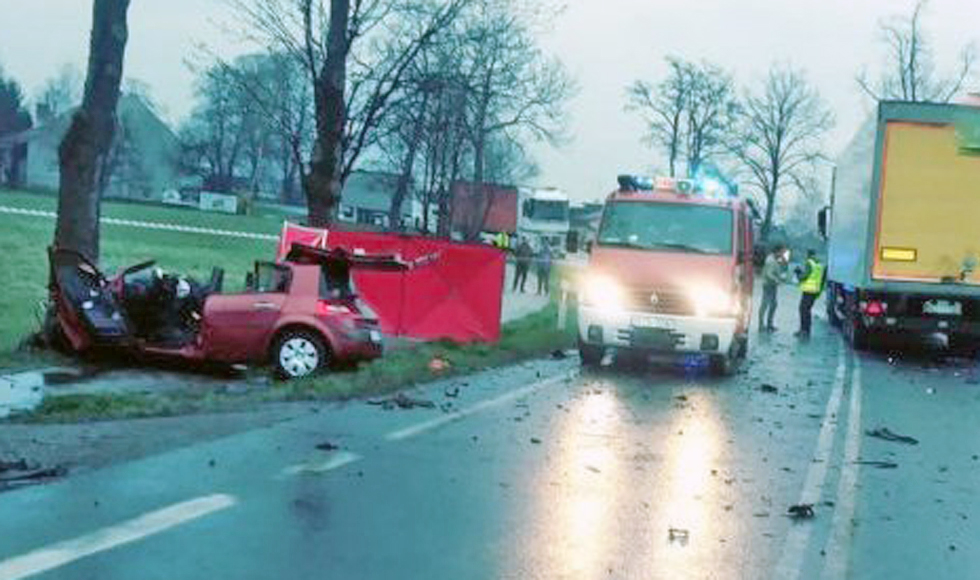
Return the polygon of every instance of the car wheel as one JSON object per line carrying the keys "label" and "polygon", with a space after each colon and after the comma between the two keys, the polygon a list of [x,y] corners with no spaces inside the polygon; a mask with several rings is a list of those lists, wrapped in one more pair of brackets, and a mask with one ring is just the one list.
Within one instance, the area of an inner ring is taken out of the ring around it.
{"label": "car wheel", "polygon": [[583,342],[580,338],[578,348],[582,365],[589,367],[595,367],[600,364],[603,354],[603,350],[601,346],[591,345]]}
{"label": "car wheel", "polygon": [[272,350],[273,361],[277,377],[286,380],[309,376],[328,365],[329,352],[322,338],[316,332],[301,330],[288,330],[282,333],[277,339]]}

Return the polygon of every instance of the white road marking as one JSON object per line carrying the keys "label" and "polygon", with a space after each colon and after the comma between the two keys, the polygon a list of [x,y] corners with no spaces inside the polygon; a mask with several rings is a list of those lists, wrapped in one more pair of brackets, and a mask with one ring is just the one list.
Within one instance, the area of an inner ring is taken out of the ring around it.
{"label": "white road marking", "polygon": [[[827,404],[812,461],[808,469],[804,485],[798,503],[818,504],[820,500],[821,492],[828,471],[844,386],[846,366],[846,346],[839,353],[834,385]],[[811,525],[792,525],[788,531],[785,543],[773,577],[782,580],[796,580],[800,574],[810,534]]]}
{"label": "white road marking", "polygon": [[0,580],[19,580],[55,569],[85,557],[145,538],[233,506],[238,502],[235,497],[223,494],[216,494],[198,498],[173,505],[71,540],[58,543],[0,562]]}
{"label": "white road marking", "polygon": [[362,459],[361,455],[352,452],[344,451],[338,451],[321,458],[288,467],[283,470],[281,475],[286,476],[292,476],[306,474],[321,474],[344,466],[353,463]]}
{"label": "white road marking", "polygon": [[849,564],[852,522],[855,511],[857,479],[858,481],[861,429],[861,406],[862,388],[860,372],[860,363],[856,359],[853,371],[844,454],[844,460],[841,470],[830,536],[824,549],[825,557],[821,579],[832,580],[846,578]]}
{"label": "white road marking", "polygon": [[389,441],[397,441],[404,440],[457,421],[469,416],[504,404],[508,402],[531,394],[541,389],[574,377],[576,373],[573,371],[552,377],[504,394],[498,397],[482,401],[464,409],[442,415],[433,419],[391,432],[385,435],[385,439]]}
{"label": "white road marking", "polygon": [[[122,219],[118,218],[103,217],[99,221],[104,224],[113,225],[187,233],[191,233],[229,237],[273,241],[279,241],[278,235],[189,226],[169,223]],[[53,219],[57,217],[55,212],[28,209],[5,206],[0,206],[0,213],[48,218]]]}

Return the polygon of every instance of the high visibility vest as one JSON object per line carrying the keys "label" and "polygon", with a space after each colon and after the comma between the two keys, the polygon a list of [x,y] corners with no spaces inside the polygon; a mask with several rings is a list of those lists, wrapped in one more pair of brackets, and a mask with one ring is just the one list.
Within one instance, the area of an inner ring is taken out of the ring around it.
{"label": "high visibility vest", "polygon": [[802,292],[810,294],[818,294],[821,292],[825,268],[823,264],[811,258],[807,263],[810,269],[809,276],[800,282],[800,288]]}

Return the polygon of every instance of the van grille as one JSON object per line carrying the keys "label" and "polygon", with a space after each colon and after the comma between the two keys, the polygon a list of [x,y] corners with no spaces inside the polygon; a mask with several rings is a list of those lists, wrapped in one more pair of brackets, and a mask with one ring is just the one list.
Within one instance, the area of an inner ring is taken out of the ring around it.
{"label": "van grille", "polygon": [[[695,314],[695,308],[687,294],[679,290],[658,288],[650,290],[631,290],[628,295],[630,309],[642,312],[660,314],[689,316]],[[651,298],[655,293],[656,299]]]}

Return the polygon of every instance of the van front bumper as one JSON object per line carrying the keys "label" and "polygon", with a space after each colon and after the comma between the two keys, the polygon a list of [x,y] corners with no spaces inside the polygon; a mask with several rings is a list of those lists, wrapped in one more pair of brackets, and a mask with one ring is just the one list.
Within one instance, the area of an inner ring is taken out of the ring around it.
{"label": "van front bumper", "polygon": [[622,311],[611,311],[588,306],[580,306],[578,312],[579,337],[582,343],[603,348],[626,349],[654,354],[728,354],[736,337],[737,322],[735,318],[682,316]]}

